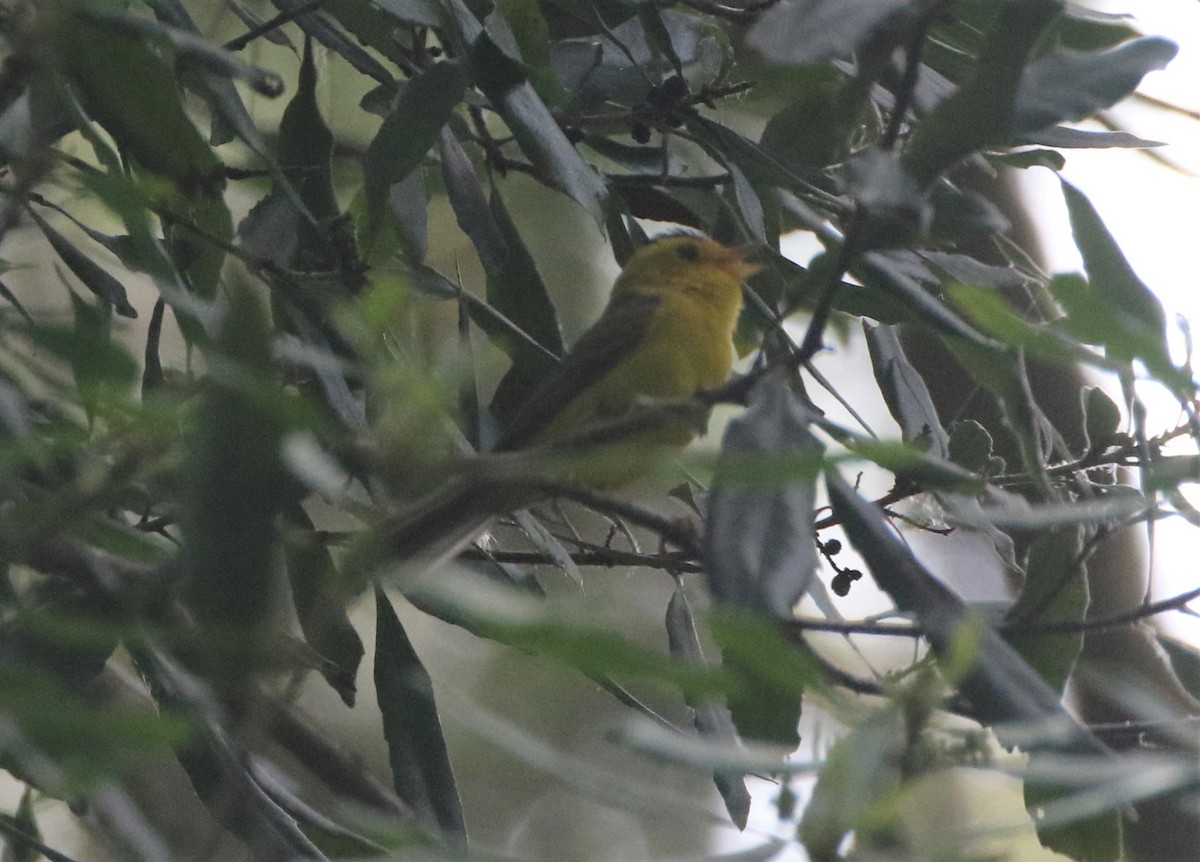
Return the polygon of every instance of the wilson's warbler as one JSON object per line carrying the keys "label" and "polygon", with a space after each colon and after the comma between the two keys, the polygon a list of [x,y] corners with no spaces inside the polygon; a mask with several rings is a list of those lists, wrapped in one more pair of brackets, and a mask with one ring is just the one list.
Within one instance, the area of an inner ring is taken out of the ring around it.
{"label": "wilson's warbler", "polygon": [[[631,480],[637,472],[638,456],[661,448],[686,446],[699,431],[695,417],[653,416],[641,425],[622,428],[622,417],[632,416],[639,401],[686,398],[723,384],[731,373],[733,354],[732,337],[742,303],[742,281],[760,268],[745,261],[743,252],[698,235],[673,234],[648,244],[632,256],[617,279],[608,304],[598,321],[584,333],[550,376],[517,413],[495,448],[497,452],[573,446],[572,453],[600,454],[601,469],[582,468],[569,476],[588,484],[610,486]],[[476,537],[495,515],[537,502],[544,494],[515,481],[461,477],[418,502],[383,532],[390,552],[404,560],[432,563],[447,559]],[[588,433],[600,428],[602,442],[588,444]],[[610,437],[602,433],[606,426],[616,429]]]}

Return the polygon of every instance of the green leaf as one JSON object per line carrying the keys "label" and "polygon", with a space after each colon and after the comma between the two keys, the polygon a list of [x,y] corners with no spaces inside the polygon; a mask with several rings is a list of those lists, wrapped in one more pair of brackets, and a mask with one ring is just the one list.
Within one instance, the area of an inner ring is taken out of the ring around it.
{"label": "green leaf", "polygon": [[[1079,529],[1068,529],[1039,537],[1029,548],[1026,577],[1017,601],[1006,618],[1006,623],[1027,624],[1083,621],[1090,602],[1085,570],[1079,558],[1082,546]],[[1015,633],[1007,636],[1008,640],[1053,689],[1062,692],[1083,645],[1083,632],[1050,635]]]}
{"label": "green leaf", "polygon": [[368,148],[363,160],[364,179],[367,197],[367,237],[371,238],[381,222],[389,191],[393,185],[402,181],[418,166],[432,147],[456,106],[462,101],[468,82],[465,69],[458,62],[448,61],[435,64],[412,78],[405,88],[396,107],[384,121]]}
{"label": "green leaf", "polygon": [[[1129,858],[1123,851],[1123,828],[1120,814],[1114,810],[1068,823],[1049,826],[1039,825],[1035,817],[1039,840],[1043,846],[1070,859],[1086,862],[1116,862]],[[1024,789],[1025,807],[1034,813],[1070,795],[1070,788],[1026,782]],[[1035,755],[1030,759],[1031,766],[1036,766],[1040,758]]]}
{"label": "green leaf", "polygon": [[456,843],[466,842],[466,831],[460,801],[441,726],[431,681],[383,589],[375,588],[377,616],[374,673],[378,704],[382,714],[394,787],[398,795],[426,821],[437,826],[445,837]]}

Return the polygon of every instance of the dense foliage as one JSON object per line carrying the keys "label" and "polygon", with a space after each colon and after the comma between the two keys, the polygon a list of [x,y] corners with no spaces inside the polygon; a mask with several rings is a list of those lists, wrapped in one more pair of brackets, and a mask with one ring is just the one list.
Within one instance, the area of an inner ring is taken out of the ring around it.
{"label": "dense foliage", "polygon": [[[1198,593],[1089,618],[1088,568],[1111,547],[1166,516],[1200,522],[1180,489],[1200,478],[1194,370],[1169,351],[1165,316],[1079,188],[1061,184],[1085,274],[1043,272],[993,199],[1000,174],[1060,169],[1070,148],[1153,147],[1125,130],[1068,125],[1104,113],[1176,53],[1169,41],[1138,36],[1128,20],[1049,0],[681,0],[273,0],[267,3],[178,0],[8,0],[0,5],[4,266],[0,381],[0,765],[29,790],[0,826],[13,858],[56,857],[39,806],[63,799],[118,858],[299,858],[491,852],[470,843],[456,778],[474,767],[445,743],[431,680],[402,620],[425,614],[587,676],[628,710],[616,744],[712,777],[733,823],[745,827],[751,803],[746,776],[777,776],[784,792],[754,792],[791,836],[760,847],[764,860],[797,840],[812,858],[930,858],[900,821],[905,798],[922,780],[962,767],[1018,773],[1042,843],[1078,860],[1189,857],[1175,824],[1195,817],[1198,773],[1193,713],[1200,652],[1156,636],[1145,621]],[[447,478],[485,472],[492,489],[544,469],[546,452],[508,460],[480,455],[565,349],[555,298],[579,302],[583,287],[544,284],[548,243],[626,260],[658,222],[686,226],[752,249],[758,263],[737,337],[747,373],[704,400],[738,407],[715,460],[700,454],[661,468],[672,491],[644,504],[556,479],[561,504],[517,512],[454,566],[428,572],[389,542],[391,524]],[[593,567],[647,567],[646,577],[675,579],[659,650],[591,616],[579,589]],[[294,702],[303,680],[322,678],[354,710],[366,640],[392,785],[388,787]],[[961,568],[1002,572],[1015,598],[1000,614],[971,606],[931,574],[904,538],[918,531],[931,541],[974,533]],[[177,761],[227,844],[181,846],[170,803],[130,789],[148,763]],[[874,435],[850,418],[862,391],[825,378],[825,346],[863,339],[895,430]],[[1077,661],[1087,632],[1129,631],[1152,658],[1122,676],[1082,678]],[[850,671],[820,631],[916,644],[893,673]],[[1101,689],[1133,724],[1089,728],[1061,705],[1065,689]],[[904,620],[844,620],[838,603],[872,578]],[[841,730],[793,762],[802,705],[828,711]],[[1083,405],[1069,427],[1035,398],[1041,369],[1068,369],[1057,398]],[[960,398],[991,406],[972,419],[939,396],[934,377],[958,365]],[[1148,387],[1178,401],[1180,424],[1158,428],[1140,406]],[[944,859],[979,854],[970,823],[945,823]],[[781,235],[806,234],[820,251],[803,266],[780,253]],[[450,255],[467,238],[483,288],[468,290]],[[570,200],[565,228],[527,212]],[[853,478],[863,471],[888,477],[875,500]],[[374,588],[375,627],[351,615]],[[912,345],[940,345],[939,362],[916,362]],[[815,773],[794,806],[789,775]],[[1081,384],[1086,367],[1113,392]],[[437,219],[447,202],[458,229]]]}

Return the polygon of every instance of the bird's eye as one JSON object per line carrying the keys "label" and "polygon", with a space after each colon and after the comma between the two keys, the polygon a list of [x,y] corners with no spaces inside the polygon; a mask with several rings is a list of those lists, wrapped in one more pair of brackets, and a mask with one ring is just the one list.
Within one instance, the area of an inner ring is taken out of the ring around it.
{"label": "bird's eye", "polygon": [[700,254],[699,248],[695,245],[691,243],[686,243],[679,246],[677,250],[678,255],[683,259],[690,262],[695,262],[699,260]]}

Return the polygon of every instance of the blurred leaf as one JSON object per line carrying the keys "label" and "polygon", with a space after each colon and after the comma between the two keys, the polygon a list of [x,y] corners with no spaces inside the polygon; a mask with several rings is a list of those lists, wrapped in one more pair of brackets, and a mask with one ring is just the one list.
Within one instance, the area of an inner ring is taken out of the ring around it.
{"label": "blurred leaf", "polygon": [[1110,50],[1090,52],[1059,51],[1038,59],[1023,72],[1014,108],[1012,130],[1017,133],[1038,131],[1062,122],[1085,119],[1121,100],[1133,92],[1148,72],[1165,67],[1175,56],[1179,46],[1159,36],[1132,40]]}
{"label": "blurred leaf", "polygon": [[904,728],[899,713],[890,708],[876,712],[860,723],[834,745],[827,755],[812,795],[801,819],[798,834],[812,860],[831,860],[839,858],[838,850],[849,832],[861,831],[867,840],[876,831],[889,829],[891,817],[879,818],[877,809],[896,793],[901,783],[900,759],[904,745]]}
{"label": "blurred leaf", "polygon": [[[731,422],[725,434],[709,500],[705,555],[710,590],[717,601],[783,618],[791,617],[793,607],[804,595],[819,563],[813,530],[816,475],[824,449],[807,429],[811,417],[782,379],[774,377],[755,386],[749,412]],[[781,475],[770,467],[773,458],[795,459],[812,467],[802,480]]]}
{"label": "blurred leaf", "polygon": [[64,327],[36,326],[29,332],[35,342],[70,363],[81,400],[91,416],[110,398],[122,398],[128,395],[138,371],[137,363],[124,347],[114,341],[111,336],[111,315],[107,306],[94,306],[71,292],[70,296],[73,313],[73,326],[69,329]]}
{"label": "blurred leaf", "polygon": [[394,110],[384,121],[368,148],[363,160],[363,169],[367,200],[368,245],[381,221],[391,187],[405,179],[421,162],[434,144],[454,109],[462,99],[468,83],[465,69],[457,62],[448,61],[435,64],[412,78],[404,89]]}
{"label": "blurred leaf", "polygon": [[827,166],[844,158],[846,142],[852,132],[851,121],[858,118],[846,115],[841,77],[827,67],[804,69],[804,77],[789,88],[789,95],[794,101],[771,116],[760,137],[759,146],[762,151],[800,176],[808,178]]}
{"label": "blurred leaf", "polygon": [[436,824],[446,838],[455,843],[466,842],[466,831],[458,792],[441,727],[431,681],[383,590],[375,588],[377,616],[375,662],[375,682],[379,707],[382,712],[394,787],[398,795],[432,825]]}
{"label": "blurred leaf", "polygon": [[437,582],[417,583],[406,589],[406,596],[421,610],[476,634],[533,654],[557,661],[593,677],[641,678],[697,694],[711,694],[722,689],[724,677],[713,670],[682,666],[659,653],[634,644],[612,631],[599,627],[591,615],[577,615],[559,609],[516,589],[466,576],[454,578],[445,569]]}
{"label": "blurred leaf", "polygon": [[738,735],[744,739],[776,743],[791,751],[800,744],[798,726],[805,689],[824,686],[824,675],[819,663],[805,647],[787,642],[769,620],[733,607],[722,607],[710,616],[709,622],[713,637],[721,651],[721,666],[732,680],[733,690],[726,698]]}
{"label": "blurred leaf", "polygon": [[176,716],[139,712],[124,713],[90,704],[66,691],[62,685],[47,675],[29,673],[27,669],[9,664],[7,658],[0,663],[0,710],[17,728],[25,744],[6,754],[6,760],[14,755],[20,764],[22,747],[35,756],[50,757],[54,765],[82,790],[112,780],[113,776],[131,771],[151,758],[161,758],[186,735],[187,725]]}
{"label": "blurred leaf", "polygon": [[[1080,622],[1085,618],[1090,601],[1086,572],[1079,559],[1082,543],[1078,528],[1041,535],[1030,547],[1026,567],[1026,578],[1016,603],[1007,615],[1006,622],[1021,624]],[[1083,631],[1056,635],[1012,634],[1006,638],[1054,690],[1062,693],[1083,645]]]}
{"label": "blurred leaf", "polygon": [[230,293],[230,302],[210,360],[218,371],[207,378],[191,456],[191,488],[183,523],[190,598],[199,619],[211,634],[210,648],[220,683],[242,685],[261,660],[257,654],[274,594],[273,581],[277,544],[276,522],[288,485],[279,455],[284,421],[274,388],[270,327],[259,299],[243,286]]}
{"label": "blurred leaf", "polygon": [[783,63],[816,64],[830,59],[847,57],[857,52],[871,41],[880,38],[881,31],[895,31],[891,41],[900,41],[915,12],[915,4],[907,0],[785,0],[768,8],[756,21],[749,34],[749,43],[772,61]]}
{"label": "blurred leaf", "polygon": [[64,18],[61,36],[63,63],[89,114],[110,134],[124,154],[152,172],[172,179],[184,194],[217,192],[223,184],[219,161],[193,125],[182,104],[172,68],[149,48],[144,37],[111,21],[76,15]]}
{"label": "blurred leaf", "polygon": [[[703,667],[709,663],[704,655],[692,610],[682,585],[677,585],[668,604],[665,623],[671,655],[680,661]],[[737,743],[738,737],[730,711],[723,702],[709,698],[685,696],[686,701],[693,711],[694,726],[701,739],[711,739],[718,743]],[[746,828],[751,802],[743,775],[717,770],[712,776],[732,821],[742,830]]]}

